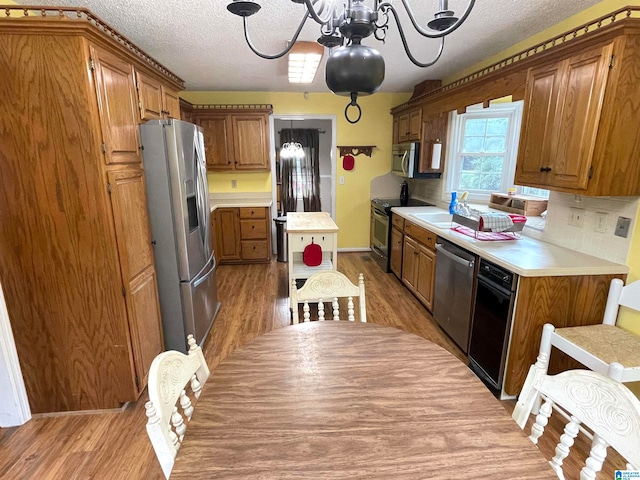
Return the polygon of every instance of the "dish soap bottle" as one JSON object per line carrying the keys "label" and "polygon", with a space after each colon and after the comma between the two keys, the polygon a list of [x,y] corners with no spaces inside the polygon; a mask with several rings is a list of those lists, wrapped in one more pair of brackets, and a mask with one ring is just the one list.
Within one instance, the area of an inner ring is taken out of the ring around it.
{"label": "dish soap bottle", "polygon": [[458,203],[457,198],[457,193],[458,192],[455,191],[451,192],[451,201],[449,205],[449,213],[452,214],[456,213],[456,207]]}
{"label": "dish soap bottle", "polygon": [[409,192],[408,185],[406,181],[404,181],[401,187],[400,198],[400,205],[403,206],[407,206],[408,204],[409,196]]}

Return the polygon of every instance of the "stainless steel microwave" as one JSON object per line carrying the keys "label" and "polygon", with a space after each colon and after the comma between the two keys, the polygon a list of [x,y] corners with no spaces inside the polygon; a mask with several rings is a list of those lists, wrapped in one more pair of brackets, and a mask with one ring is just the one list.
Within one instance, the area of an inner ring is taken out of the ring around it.
{"label": "stainless steel microwave", "polygon": [[419,172],[420,162],[420,143],[415,142],[413,143],[394,144],[392,147],[392,153],[391,172],[397,175],[408,178],[439,178],[442,174],[433,172],[423,173]]}

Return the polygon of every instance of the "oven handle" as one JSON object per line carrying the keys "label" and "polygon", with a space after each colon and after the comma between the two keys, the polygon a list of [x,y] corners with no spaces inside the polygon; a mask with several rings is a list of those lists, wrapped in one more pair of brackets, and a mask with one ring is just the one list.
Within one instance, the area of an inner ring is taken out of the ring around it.
{"label": "oven handle", "polygon": [[491,291],[496,294],[503,296],[507,299],[511,298],[513,292],[487,279],[481,275],[477,275],[477,281]]}
{"label": "oven handle", "polygon": [[373,213],[374,217],[378,218],[379,219],[385,223],[388,224],[389,218],[387,214],[379,210],[374,208]]}
{"label": "oven handle", "polygon": [[446,250],[443,246],[443,244],[436,244],[435,249],[440,253],[441,253],[449,258],[453,261],[462,265],[467,266],[470,268],[474,268],[475,262],[472,260],[470,261],[462,258]]}

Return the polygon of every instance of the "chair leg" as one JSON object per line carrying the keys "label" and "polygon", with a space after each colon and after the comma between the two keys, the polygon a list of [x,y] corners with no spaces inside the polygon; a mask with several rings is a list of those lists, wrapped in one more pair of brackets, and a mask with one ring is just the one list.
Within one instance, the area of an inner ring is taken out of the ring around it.
{"label": "chair leg", "polygon": [[513,412],[512,417],[521,428],[524,428],[528,418],[531,413],[538,414],[540,407],[541,398],[535,386],[540,378],[547,374],[551,347],[551,336],[554,330],[553,324],[545,324],[543,328],[539,353],[535,364],[531,366]]}

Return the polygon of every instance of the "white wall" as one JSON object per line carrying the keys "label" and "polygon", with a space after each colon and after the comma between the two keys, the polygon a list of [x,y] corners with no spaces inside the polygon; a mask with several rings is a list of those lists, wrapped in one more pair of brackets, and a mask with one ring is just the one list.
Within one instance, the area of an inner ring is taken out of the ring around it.
{"label": "white wall", "polygon": [[17,354],[1,284],[0,286],[0,427],[8,427],[20,425],[28,421],[31,417],[27,396],[18,360]]}

